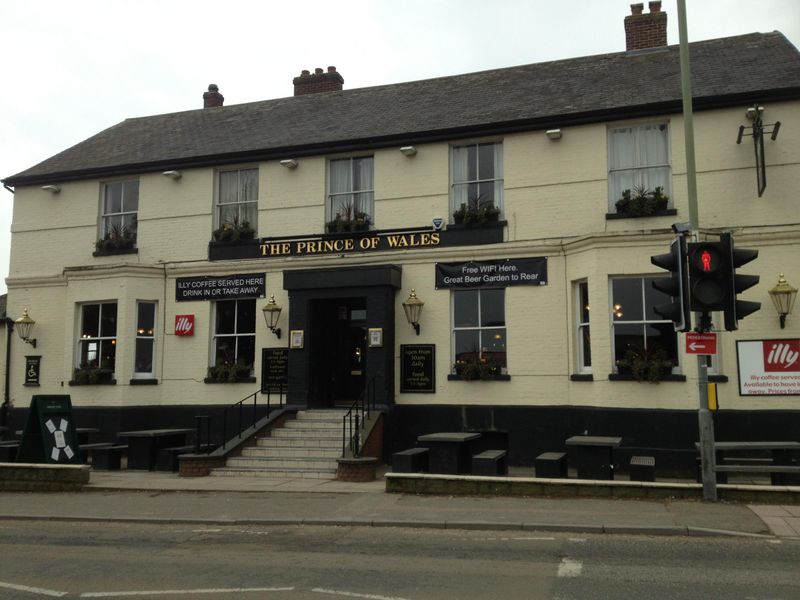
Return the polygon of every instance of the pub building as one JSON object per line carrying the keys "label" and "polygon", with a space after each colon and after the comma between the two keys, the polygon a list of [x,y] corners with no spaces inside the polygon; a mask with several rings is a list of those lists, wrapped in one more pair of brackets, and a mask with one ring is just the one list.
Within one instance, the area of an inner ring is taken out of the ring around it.
{"label": "pub building", "polygon": [[[539,452],[564,449],[564,439],[577,434],[621,436],[622,451],[649,448],[663,465],[693,466],[697,436],[698,377],[696,361],[671,322],[652,310],[670,298],[652,287],[652,279],[665,275],[649,258],[669,251],[673,224],[689,220],[678,46],[666,44],[666,15],[655,1],[646,13],[639,3],[625,19],[626,51],[359,89],[345,89],[343,76],[333,66],[299,74],[291,97],[227,106],[216,84],[208,86],[200,109],[125,120],[4,181],[14,200],[7,315],[14,320],[27,309],[37,346],[11,340],[4,420],[22,426],[32,394],[70,394],[76,423],[99,428],[110,441],[118,431],[160,427],[194,427],[195,417],[232,405],[285,373],[287,407],[312,411],[347,407],[369,386],[383,415],[381,458],[414,445],[419,434],[478,430],[508,446],[510,464],[530,465]],[[741,268],[761,280],[741,297],[762,304],[733,331],[723,331],[721,314],[713,314],[719,343],[708,359],[710,379],[718,384],[717,436],[721,439],[795,439],[798,428],[798,362],[781,365],[780,384],[771,386],[749,345],[783,339],[790,359],[800,339],[800,316],[776,314],[770,298],[779,273],[796,286],[800,279],[800,227],[796,213],[800,180],[800,54],[781,33],[772,31],[690,43],[701,240],[732,231],[739,246],[758,250],[758,259]],[[25,381],[26,356],[36,356],[36,382]]]}

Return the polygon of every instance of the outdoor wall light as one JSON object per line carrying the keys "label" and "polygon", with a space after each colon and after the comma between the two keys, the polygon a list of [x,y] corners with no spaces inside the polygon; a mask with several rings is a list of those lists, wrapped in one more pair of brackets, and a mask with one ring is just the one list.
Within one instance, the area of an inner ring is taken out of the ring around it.
{"label": "outdoor wall light", "polygon": [[61,190],[60,186],[53,184],[49,184],[41,187],[42,190],[45,191],[49,192],[53,194],[58,194]]}
{"label": "outdoor wall light", "polygon": [[562,135],[562,132],[560,128],[558,128],[554,129],[546,130],[545,135],[551,140],[556,140],[561,139]]}
{"label": "outdoor wall light", "polygon": [[777,284],[768,292],[779,315],[780,323],[780,328],[784,330],[786,317],[791,314],[798,290],[789,284],[781,273]]}
{"label": "outdoor wall light", "polygon": [[14,326],[20,338],[25,342],[31,344],[35,349],[36,345],[36,339],[30,338],[35,321],[30,316],[26,307],[23,311],[23,315],[14,321]]}
{"label": "outdoor wall light", "polygon": [[279,340],[281,337],[281,329],[277,327],[277,325],[282,309],[283,308],[275,303],[274,293],[262,310],[266,324],[269,330],[273,332]]}
{"label": "outdoor wall light", "polygon": [[414,289],[412,289],[410,295],[402,304],[408,323],[412,325],[417,335],[421,334],[420,333],[419,319],[424,303],[417,296]]}
{"label": "outdoor wall light", "polygon": [[298,163],[297,159],[285,159],[280,161],[280,164],[284,167],[289,169],[293,169],[297,167]]}
{"label": "outdoor wall light", "polygon": [[406,156],[408,157],[413,156],[417,154],[417,149],[412,145],[408,145],[410,146],[404,146],[400,148],[401,153]]}
{"label": "outdoor wall light", "polygon": [[171,179],[176,180],[181,178],[182,177],[182,173],[180,171],[176,170],[169,170],[163,172],[162,175]]}

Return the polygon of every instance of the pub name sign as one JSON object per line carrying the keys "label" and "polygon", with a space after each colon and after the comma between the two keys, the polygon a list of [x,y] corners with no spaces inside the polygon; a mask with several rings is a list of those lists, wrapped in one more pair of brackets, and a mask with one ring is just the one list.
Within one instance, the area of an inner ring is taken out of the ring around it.
{"label": "pub name sign", "polygon": [[440,232],[415,232],[407,233],[383,234],[327,239],[274,240],[262,239],[259,246],[261,257],[295,256],[345,253],[433,247],[439,246],[441,242]]}

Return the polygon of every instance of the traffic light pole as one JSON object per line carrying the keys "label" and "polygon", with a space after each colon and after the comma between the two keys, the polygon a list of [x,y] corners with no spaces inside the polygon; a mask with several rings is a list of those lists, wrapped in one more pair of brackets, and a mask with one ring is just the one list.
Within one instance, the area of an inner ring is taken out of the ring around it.
{"label": "traffic light pole", "polygon": [[[696,240],[699,233],[699,219],[697,201],[696,172],[694,148],[691,78],[689,58],[685,0],[678,0],[680,65],[681,69],[682,93],[687,179],[688,205],[692,236]],[[698,419],[703,488],[703,496],[706,501],[717,501],[717,494],[715,470],[714,435],[713,417],[708,407],[707,372],[707,363],[704,355],[698,355],[698,370],[699,404]],[[702,313],[697,313],[697,320],[700,330],[704,327]]]}

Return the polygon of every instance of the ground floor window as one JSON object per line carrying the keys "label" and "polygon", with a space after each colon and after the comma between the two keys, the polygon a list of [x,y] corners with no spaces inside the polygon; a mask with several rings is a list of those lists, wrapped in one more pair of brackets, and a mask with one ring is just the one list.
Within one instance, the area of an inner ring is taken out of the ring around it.
{"label": "ground floor window", "polygon": [[575,284],[576,318],[577,340],[576,339],[577,355],[577,368],[578,372],[587,373],[591,373],[592,369],[590,335],[589,312],[590,308],[588,290],[588,282],[582,281]]}
{"label": "ground floor window", "polygon": [[155,335],[156,319],[156,303],[140,301],[136,305],[136,312],[137,318],[136,325],[134,371],[134,378],[150,378],[154,376]]}
{"label": "ground floor window", "polygon": [[456,290],[452,292],[453,369],[454,373],[466,379],[488,378],[507,373],[507,356],[505,310],[505,289]]}
{"label": "ground floor window", "polygon": [[117,302],[106,302],[104,303],[89,303],[80,305],[80,325],[77,352],[77,363],[74,376],[75,381],[82,383],[100,383],[114,379],[117,337]]}
{"label": "ground floor window", "polygon": [[653,306],[670,302],[670,297],[652,287],[653,277],[641,277],[637,278],[612,278],[612,294],[611,303],[613,336],[614,362],[617,372],[621,374],[629,374],[641,379],[654,379],[672,373],[672,369],[678,365],[677,337],[671,321],[665,320],[654,313]]}
{"label": "ground floor window", "polygon": [[255,299],[218,301],[214,303],[214,323],[212,349],[212,363],[209,369],[209,376],[218,381],[235,381],[244,377],[250,377],[254,365],[255,347],[256,303]]}

